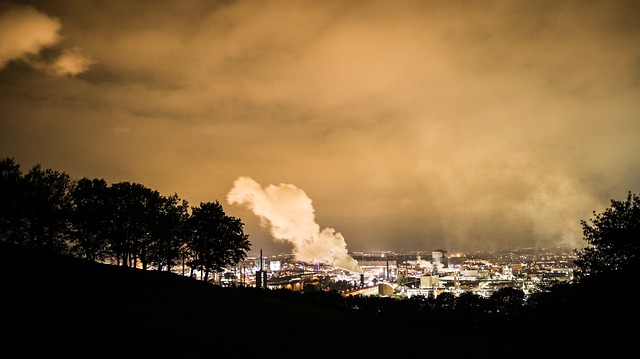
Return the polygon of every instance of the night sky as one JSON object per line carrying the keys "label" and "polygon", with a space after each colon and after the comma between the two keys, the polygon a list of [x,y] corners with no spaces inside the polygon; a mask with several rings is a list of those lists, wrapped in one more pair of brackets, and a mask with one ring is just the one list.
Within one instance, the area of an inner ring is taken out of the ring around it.
{"label": "night sky", "polygon": [[24,173],[36,164],[80,178],[102,178],[110,184],[125,181],[140,183],[165,195],[177,194],[192,205],[219,200],[228,215],[241,218],[254,250],[269,254],[292,250],[303,258],[339,256],[348,250],[438,250],[459,251],[584,245],[580,221],[609,206],[611,199],[625,199],[628,192],[640,193],[640,1],[192,1],[49,1],[0,2],[0,156],[14,158]]}

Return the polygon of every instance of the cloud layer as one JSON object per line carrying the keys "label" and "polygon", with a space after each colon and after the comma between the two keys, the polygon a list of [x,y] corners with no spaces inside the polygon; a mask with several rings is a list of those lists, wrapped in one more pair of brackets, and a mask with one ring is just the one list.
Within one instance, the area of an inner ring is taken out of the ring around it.
{"label": "cloud layer", "polygon": [[[463,250],[582,245],[580,220],[607,206],[611,198],[625,198],[627,191],[639,192],[640,84],[640,6],[628,1],[299,1],[234,1],[79,2],[60,0],[7,6],[0,17],[0,79],[0,152],[27,167],[37,162],[73,175],[140,182],[164,193],[177,193],[192,203],[223,198],[239,176],[247,176],[259,183],[291,183],[309,193],[317,221],[339,229],[350,249]],[[267,248],[273,242],[255,214],[241,206],[231,206],[225,210],[243,220],[255,248]]]}

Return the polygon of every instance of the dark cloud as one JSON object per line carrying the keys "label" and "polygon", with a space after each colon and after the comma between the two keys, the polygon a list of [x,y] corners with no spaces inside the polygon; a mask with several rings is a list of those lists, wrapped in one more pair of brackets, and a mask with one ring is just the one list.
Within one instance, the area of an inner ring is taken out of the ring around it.
{"label": "dark cloud", "polygon": [[[0,49],[4,63],[0,76],[1,129],[0,150],[26,167],[39,163],[74,175],[141,182],[164,193],[176,193],[193,203],[224,198],[239,176],[249,176],[262,185],[289,183],[304,191],[313,202],[318,223],[342,233],[349,249],[474,249],[522,246],[582,245],[580,221],[630,191],[638,192],[639,82],[638,5],[623,1],[382,1],[342,2],[235,1],[75,2],[60,0],[13,4],[48,26],[50,39],[37,44],[11,36],[22,50]],[[277,246],[249,210],[230,205],[225,210],[244,219],[255,248]],[[48,66],[59,65],[61,77],[29,68],[26,54],[39,54]]]}

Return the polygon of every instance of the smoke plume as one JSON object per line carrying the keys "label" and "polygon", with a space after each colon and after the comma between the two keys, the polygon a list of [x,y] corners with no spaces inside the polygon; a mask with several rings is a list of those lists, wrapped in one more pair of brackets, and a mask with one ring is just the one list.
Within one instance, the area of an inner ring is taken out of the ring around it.
{"label": "smoke plume", "polygon": [[270,185],[263,189],[254,179],[247,177],[240,177],[234,182],[234,186],[227,195],[227,201],[231,204],[243,205],[252,210],[255,215],[259,217],[263,226],[269,229],[274,239],[291,243],[294,246],[292,250],[296,260],[306,262],[320,261],[327,264],[352,271],[361,272],[356,260],[348,254],[344,237],[332,228],[325,228],[321,230],[319,225],[315,222],[315,215],[311,200],[304,191],[291,184]]}

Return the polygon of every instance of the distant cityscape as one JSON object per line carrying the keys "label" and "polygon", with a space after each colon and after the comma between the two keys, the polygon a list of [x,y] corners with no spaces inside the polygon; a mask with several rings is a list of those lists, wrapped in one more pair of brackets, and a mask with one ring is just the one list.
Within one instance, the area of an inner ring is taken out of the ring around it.
{"label": "distant cityscape", "polygon": [[486,298],[502,287],[511,287],[522,290],[527,295],[541,291],[555,283],[573,280],[575,252],[569,248],[537,249],[532,248],[510,251],[461,253],[442,250],[397,252],[389,251],[359,251],[350,253],[362,270],[360,273],[333,267],[320,262],[313,263],[296,261],[292,254],[281,254],[268,257],[251,256],[234,268],[227,270],[211,281],[226,286],[251,286],[272,289],[286,289],[297,291],[336,290],[345,295],[372,295],[405,298],[417,295],[426,296],[436,296],[444,292],[450,292],[457,296],[464,292],[471,292]]}

